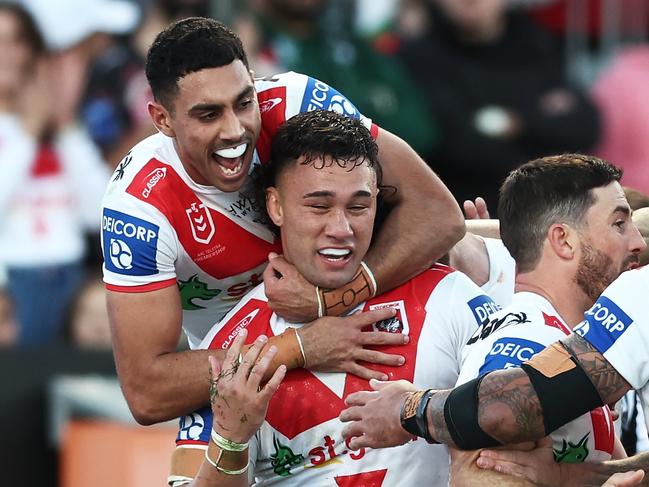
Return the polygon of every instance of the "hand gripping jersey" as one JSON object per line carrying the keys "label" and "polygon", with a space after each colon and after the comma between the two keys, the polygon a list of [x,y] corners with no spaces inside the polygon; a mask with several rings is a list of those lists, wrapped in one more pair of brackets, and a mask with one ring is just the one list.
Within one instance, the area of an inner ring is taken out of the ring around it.
{"label": "hand gripping jersey", "polygon": [[649,290],[649,266],[622,273],[604,292],[590,310],[586,312],[584,321],[573,330],[583,337],[598,350],[626,381],[635,389],[640,391],[645,419],[649,418],[649,315],[645,307],[647,294]]}
{"label": "hand gripping jersey", "polygon": [[[370,389],[367,381],[348,374],[312,372],[303,368],[288,372],[282,384],[270,403],[265,422],[252,440],[250,449],[251,473],[259,484],[284,483],[288,485],[327,486],[392,486],[421,485],[442,486],[448,483],[448,454],[445,446],[429,445],[422,438],[402,446],[388,449],[351,451],[342,437],[343,424],[338,420],[346,396],[352,392]],[[445,388],[454,385],[460,366],[461,349],[480,323],[478,308],[497,306],[468,277],[445,266],[437,265],[397,288],[374,298],[357,308],[367,310],[389,307],[397,309],[396,317],[373,325],[377,330],[407,333],[411,339],[408,345],[397,347],[380,347],[383,352],[402,354],[407,359],[402,367],[371,366],[387,373],[391,380],[406,379],[420,388]],[[262,284],[250,294],[220,323],[209,332],[202,344],[202,348],[227,348],[241,328],[249,329],[248,342],[252,341],[261,334],[272,336],[282,333],[289,325],[270,311]],[[211,409],[205,408],[181,419],[177,445],[191,447],[208,444],[211,427]]]}
{"label": "hand gripping jersey", "polygon": [[[480,327],[469,341],[464,349],[464,361],[458,381],[458,386],[489,371],[519,366],[549,345],[565,337],[571,333],[549,301],[537,294],[528,292],[515,293],[511,305],[492,315],[488,323]],[[601,461],[610,459],[614,446],[614,425],[608,407],[601,407],[583,415],[551,433],[556,462],[576,463],[586,461]],[[571,401],[567,396],[564,401]]]}
{"label": "hand gripping jersey", "polygon": [[[179,286],[183,310],[183,325],[191,347],[195,348],[212,325],[223,317],[245,293],[259,284],[270,251],[281,252],[281,247],[277,238],[260,222],[250,179],[238,192],[224,193],[215,188],[196,184],[187,174],[174,148],[173,139],[157,133],[136,145],[121,162],[112,177],[103,201],[102,248],[104,255],[104,280],[108,289],[125,292],[145,292],[173,285]],[[257,165],[267,163],[272,137],[283,122],[298,113],[318,109],[330,109],[362,120],[376,138],[378,128],[362,116],[350,102],[334,89],[315,79],[292,72],[255,82],[262,122],[260,136],[254,153],[251,173]]]}

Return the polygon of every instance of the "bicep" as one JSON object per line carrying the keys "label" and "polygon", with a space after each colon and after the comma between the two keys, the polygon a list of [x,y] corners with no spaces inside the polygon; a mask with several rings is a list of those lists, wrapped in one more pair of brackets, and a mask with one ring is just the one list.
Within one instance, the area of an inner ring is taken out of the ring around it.
{"label": "bicep", "polygon": [[402,199],[408,189],[427,186],[437,191],[448,191],[439,179],[433,172],[409,145],[399,137],[383,129],[379,129],[376,140],[379,150],[378,154],[383,176],[382,185],[397,188],[396,194],[386,194],[391,202]]}
{"label": "bicep", "polygon": [[107,303],[117,369],[122,369],[132,363],[145,362],[163,354],[175,351],[181,331],[182,317],[182,309],[177,286],[173,285],[161,289],[142,293],[131,293],[107,291]]}
{"label": "bicep", "polygon": [[587,341],[575,333],[562,341],[577,362],[593,384],[605,404],[612,404],[616,402],[628,391],[633,388],[617,371],[606,358]]}

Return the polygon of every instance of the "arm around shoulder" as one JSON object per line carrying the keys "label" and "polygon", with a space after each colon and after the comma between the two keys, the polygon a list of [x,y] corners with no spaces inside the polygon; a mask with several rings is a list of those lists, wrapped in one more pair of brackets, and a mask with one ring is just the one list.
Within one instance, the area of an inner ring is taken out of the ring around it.
{"label": "arm around shoulder", "polygon": [[393,288],[421,272],[443,255],[465,235],[465,223],[459,206],[446,186],[406,142],[387,131],[381,129],[377,138],[379,157],[383,173],[383,185],[397,189],[393,194],[388,193],[388,202],[393,206],[365,259],[376,277],[379,293]]}

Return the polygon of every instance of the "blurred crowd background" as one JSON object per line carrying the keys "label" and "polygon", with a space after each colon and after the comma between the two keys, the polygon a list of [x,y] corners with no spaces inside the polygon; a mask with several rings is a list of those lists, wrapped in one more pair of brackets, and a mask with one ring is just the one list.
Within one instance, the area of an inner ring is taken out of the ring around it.
{"label": "blurred crowd background", "polygon": [[[4,472],[14,471],[23,485],[57,485],[57,426],[52,426],[52,397],[71,385],[53,380],[57,374],[114,373],[110,351],[110,334],[104,301],[99,240],[99,208],[104,186],[130,147],[154,131],[145,106],[151,96],[143,70],[145,54],[156,34],[172,21],[194,15],[213,16],[231,25],[242,38],[258,77],[293,69],[326,81],[350,98],[364,114],[410,143],[446,183],[459,201],[484,196],[494,216],[499,184],[510,170],[533,157],[566,151],[596,154],[625,169],[624,185],[635,189],[633,207],[649,206],[649,176],[649,0],[14,0],[0,0],[0,359],[0,392],[5,438],[0,457]],[[39,460],[42,472],[24,471],[24,456]]]}

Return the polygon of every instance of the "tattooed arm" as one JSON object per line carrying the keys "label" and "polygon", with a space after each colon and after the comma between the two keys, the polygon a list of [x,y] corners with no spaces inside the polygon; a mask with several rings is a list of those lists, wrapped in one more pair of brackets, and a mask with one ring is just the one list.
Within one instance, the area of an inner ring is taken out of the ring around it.
{"label": "tattooed arm", "polygon": [[248,485],[248,468],[250,460],[248,456],[248,444],[263,422],[271,397],[278,388],[286,372],[286,365],[281,365],[266,384],[262,386],[262,379],[277,351],[274,345],[258,360],[260,354],[268,339],[262,335],[256,339],[254,343],[241,359],[240,353],[248,331],[243,329],[229,348],[222,366],[210,356],[210,398],[213,416],[213,423],[210,441],[202,464],[190,486],[195,487],[242,487]]}
{"label": "tattooed arm", "polygon": [[[481,381],[478,392],[478,420],[481,430],[503,444],[515,443],[539,439],[546,435],[541,402],[527,374],[518,367],[488,373]],[[342,433],[347,437],[354,437],[349,444],[354,449],[364,447],[386,447],[404,443],[408,435],[394,433],[402,429],[398,413],[406,399],[412,392],[396,385],[382,388],[374,392],[358,393],[348,396],[347,402],[351,407],[341,413],[341,420],[351,422]],[[590,378],[604,403],[609,404],[616,402],[631,387],[603,356],[581,337],[573,334],[562,342]],[[428,404],[427,413],[429,432],[436,441],[456,447],[447,426],[444,414],[444,406],[451,390],[435,391]],[[536,357],[544,358],[549,353],[547,348]],[[565,421],[567,422],[588,411],[584,410]],[[550,400],[565,401],[565,397],[557,397]]]}

